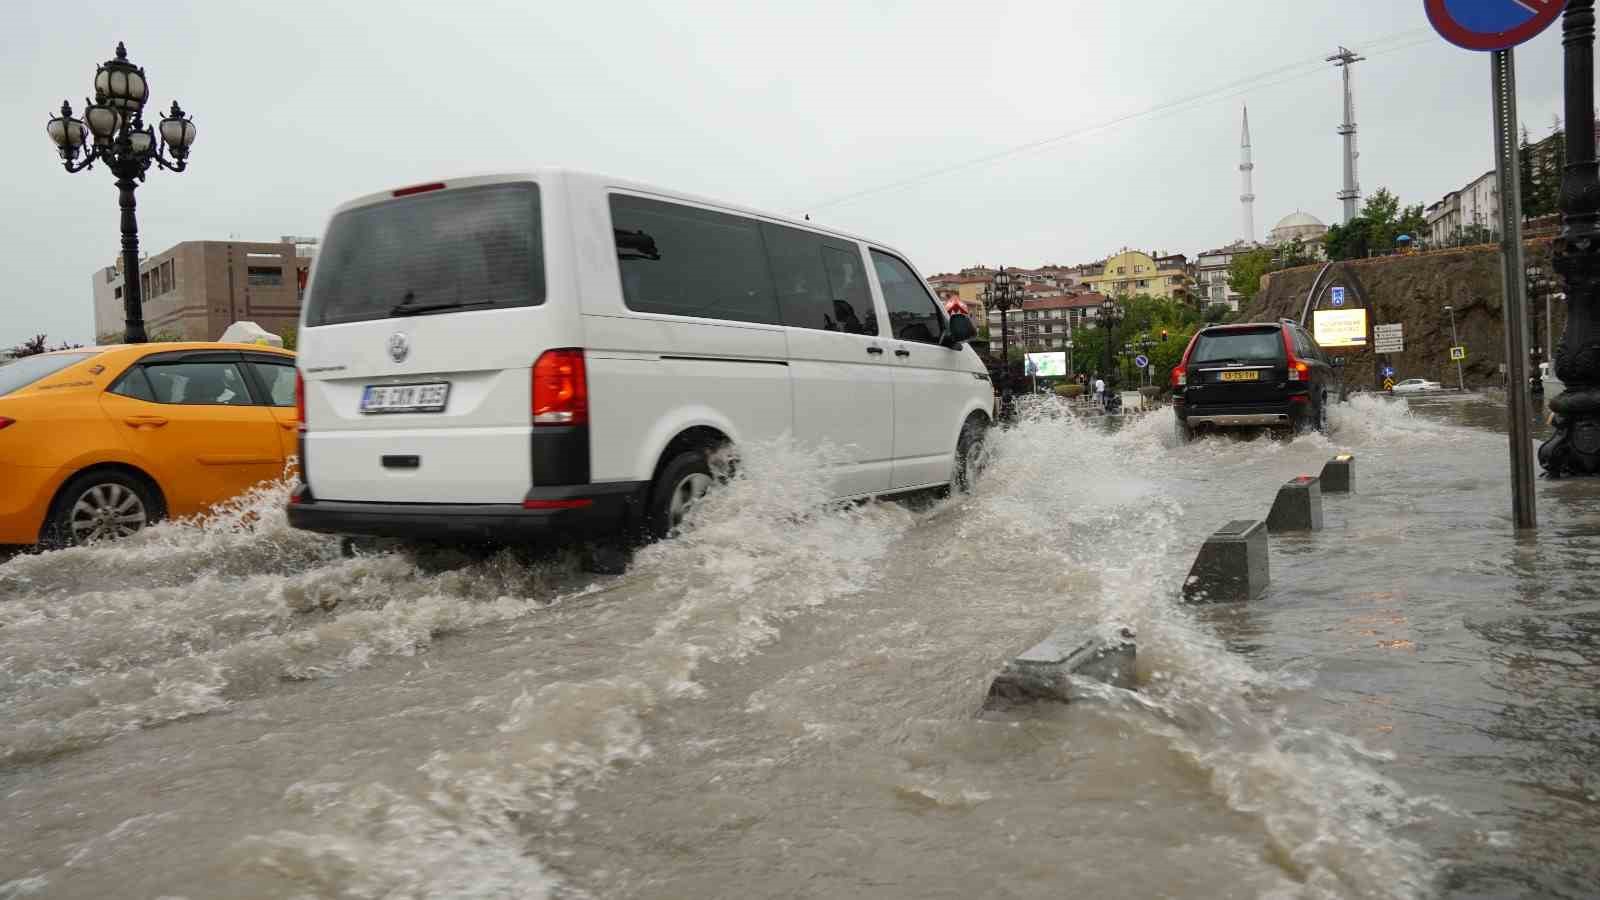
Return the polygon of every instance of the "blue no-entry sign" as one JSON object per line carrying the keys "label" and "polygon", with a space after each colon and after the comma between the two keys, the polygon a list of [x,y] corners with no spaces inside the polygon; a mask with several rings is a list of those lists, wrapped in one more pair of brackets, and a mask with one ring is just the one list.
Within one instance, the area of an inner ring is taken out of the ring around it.
{"label": "blue no-entry sign", "polygon": [[1342,286],[1335,286],[1331,288],[1331,302],[1334,307],[1343,307],[1345,300],[1345,288]]}
{"label": "blue no-entry sign", "polygon": [[1136,368],[1143,369],[1149,365],[1149,361],[1147,357],[1141,354],[1135,357],[1134,362]]}
{"label": "blue no-entry sign", "polygon": [[1426,13],[1434,29],[1449,42],[1465,49],[1480,51],[1495,51],[1507,49],[1530,39],[1540,33],[1558,18],[1567,4],[1567,0],[1424,0]]}

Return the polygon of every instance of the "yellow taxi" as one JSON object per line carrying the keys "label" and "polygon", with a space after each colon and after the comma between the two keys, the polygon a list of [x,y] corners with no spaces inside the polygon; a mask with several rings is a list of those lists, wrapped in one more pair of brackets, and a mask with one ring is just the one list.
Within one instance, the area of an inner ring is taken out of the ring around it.
{"label": "yellow taxi", "polygon": [[195,515],[260,483],[282,477],[287,459],[297,454],[296,375],[294,353],[262,345],[189,342],[79,348],[26,357],[0,365],[0,544],[65,546],[127,536],[162,518]]}

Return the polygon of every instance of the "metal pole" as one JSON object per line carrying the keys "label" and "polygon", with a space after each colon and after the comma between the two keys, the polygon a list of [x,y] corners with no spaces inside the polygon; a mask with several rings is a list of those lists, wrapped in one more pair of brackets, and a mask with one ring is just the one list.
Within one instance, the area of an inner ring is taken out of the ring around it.
{"label": "metal pole", "polygon": [[[1459,340],[1457,336],[1456,325],[1452,307],[1446,307],[1450,317],[1452,333],[1452,349],[1459,346]],[[1458,371],[1458,390],[1464,392],[1464,381],[1462,361],[1459,359],[1455,360]]]}
{"label": "metal pole", "polygon": [[1528,325],[1521,234],[1520,157],[1517,135],[1514,52],[1510,49],[1493,52],[1491,63],[1497,179],[1499,183],[1504,304],[1503,315],[1508,382],[1506,386],[1514,520],[1518,529],[1537,528],[1527,370]]}
{"label": "metal pole", "polygon": [[147,338],[142,309],[142,290],[139,255],[135,192],[137,185],[132,172],[121,172],[116,183],[119,193],[119,205],[121,212],[121,243],[124,273],[125,336],[122,342],[130,344],[145,343]]}

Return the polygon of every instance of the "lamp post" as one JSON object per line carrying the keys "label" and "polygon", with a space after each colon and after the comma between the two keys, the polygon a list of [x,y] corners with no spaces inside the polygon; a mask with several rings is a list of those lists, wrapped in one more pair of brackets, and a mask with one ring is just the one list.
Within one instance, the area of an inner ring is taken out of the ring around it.
{"label": "lamp post", "polygon": [[1006,269],[1002,266],[996,274],[990,286],[984,290],[982,295],[988,308],[999,310],[1001,317],[1002,345],[1001,360],[1002,388],[1008,388],[1010,383],[1008,312],[1015,307],[1020,285],[1014,284]]}
{"label": "lamp post", "polygon": [[[1452,348],[1460,345],[1457,338],[1455,321],[1453,313],[1453,307],[1450,305],[1446,305],[1442,308],[1449,314],[1452,334]],[[1464,392],[1464,380],[1462,372],[1462,361],[1458,359],[1455,361],[1458,372],[1458,389]]]}
{"label": "lamp post", "polygon": [[184,171],[189,150],[196,136],[196,126],[175,101],[156,129],[145,125],[142,114],[150,93],[144,70],[129,61],[124,45],[119,41],[114,58],[99,66],[94,79],[94,102],[86,100],[82,119],[75,118],[69,102],[63,101],[58,115],[47,121],[47,132],[69,174],[86,170],[101,161],[114,176],[119,195],[126,329],[124,341],[137,344],[147,341],[142,310],[135,191],[152,163],[173,172]]}
{"label": "lamp post", "polygon": [[1113,356],[1114,352],[1115,331],[1122,317],[1121,310],[1111,297],[1107,297],[1102,301],[1101,308],[1100,326],[1105,330],[1105,366],[1106,378],[1112,380],[1114,387],[1114,379],[1115,365]]}
{"label": "lamp post", "polygon": [[1563,229],[1552,245],[1554,268],[1564,279],[1568,301],[1566,327],[1554,359],[1556,374],[1565,387],[1563,393],[1549,401],[1555,433],[1539,447],[1538,460],[1548,476],[1600,474],[1600,330],[1595,319],[1595,306],[1600,297],[1600,173],[1597,169],[1594,131],[1594,0],[1571,0],[1563,14],[1563,35],[1566,162],[1559,194]]}

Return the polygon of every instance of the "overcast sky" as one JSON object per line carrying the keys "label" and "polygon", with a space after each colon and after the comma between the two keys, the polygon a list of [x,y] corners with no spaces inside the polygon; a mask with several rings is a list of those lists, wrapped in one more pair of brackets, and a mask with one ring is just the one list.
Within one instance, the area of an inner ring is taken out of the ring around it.
{"label": "overcast sky", "polygon": [[[44,331],[53,339],[92,340],[91,275],[119,254],[116,190],[104,169],[68,176],[55,159],[43,125],[64,97],[78,107],[119,38],[148,73],[155,109],[178,99],[199,125],[191,169],[180,176],[154,170],[138,194],[145,252],[196,239],[276,240],[282,234],[317,234],[334,204],[365,192],[453,175],[560,165],[612,173],[834,225],[901,248],[926,275],[975,264],[1085,263],[1126,246],[1193,254],[1242,236],[1237,168],[1240,104],[1251,107],[1258,239],[1282,216],[1301,208],[1331,223],[1340,215],[1339,71],[1320,61],[1342,43],[1370,57],[1353,68],[1363,194],[1387,185],[1406,202],[1432,201],[1492,167],[1488,57],[1447,46],[1429,31],[1421,0],[1154,0],[1136,5],[1095,2],[710,2],[366,2],[153,2],[132,7],[14,0],[0,44],[0,347]],[[1518,51],[1520,118],[1541,136],[1561,107],[1559,24]],[[1033,143],[1033,148],[980,165],[958,165]],[[945,174],[827,204],[941,169]]]}

